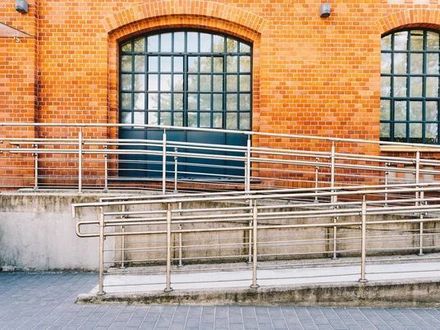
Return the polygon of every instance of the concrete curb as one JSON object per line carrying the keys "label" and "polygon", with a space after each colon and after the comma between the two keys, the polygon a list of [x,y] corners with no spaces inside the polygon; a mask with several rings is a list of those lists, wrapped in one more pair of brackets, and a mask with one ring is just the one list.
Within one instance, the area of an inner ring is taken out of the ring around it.
{"label": "concrete curb", "polygon": [[245,289],[233,289],[189,291],[180,290],[167,293],[160,291],[144,293],[122,294],[107,294],[100,296],[93,294],[83,294],[78,296],[76,303],[116,303],[139,304],[183,304],[194,305],[198,304],[221,305],[229,304],[238,305],[273,305],[324,306],[347,306],[414,307],[440,307],[440,280],[377,282],[371,282],[364,284],[352,282],[348,283],[312,285],[305,285],[271,288]]}

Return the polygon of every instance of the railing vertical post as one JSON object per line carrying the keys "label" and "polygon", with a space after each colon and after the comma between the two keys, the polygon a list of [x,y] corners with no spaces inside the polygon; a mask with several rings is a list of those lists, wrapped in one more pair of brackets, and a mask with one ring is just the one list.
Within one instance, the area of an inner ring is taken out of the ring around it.
{"label": "railing vertical post", "polygon": [[252,242],[253,240],[253,253],[252,264],[253,262],[252,271],[252,283],[250,287],[254,289],[258,288],[259,286],[257,283],[257,252],[258,254],[257,247],[257,240],[258,230],[257,232],[258,226],[257,219],[258,215],[257,202],[256,199],[253,204],[253,209],[252,207],[253,212],[252,214],[253,218],[252,225],[253,237]]}
{"label": "railing vertical post", "polygon": [[366,218],[367,211],[366,213],[367,208],[366,203],[365,196],[363,196],[361,211],[362,224],[361,225],[361,275],[359,281],[361,283],[365,283],[367,282],[366,275],[366,231],[367,227]]}
{"label": "railing vertical post", "polygon": [[[337,259],[337,226],[336,226],[338,221],[338,217],[334,217],[333,220],[334,225],[333,228],[333,252],[332,259],[335,260]],[[339,208],[336,205],[335,209]]]}
{"label": "railing vertical post", "polygon": [[[419,188],[420,178],[420,152],[418,149],[416,152],[416,161],[415,178],[416,188]],[[416,206],[420,205],[419,204],[418,200],[420,194],[418,190],[417,190],[415,194],[416,202]]]}
{"label": "railing vertical post", "polygon": [[251,135],[248,135],[247,142],[246,158],[245,167],[245,192],[250,192],[250,185],[251,179],[250,181],[251,171],[251,160],[250,162],[251,154]]}
{"label": "railing vertical post", "polygon": [[[121,269],[125,268],[125,226],[121,226],[121,232],[123,233],[121,237]],[[126,205],[122,205],[122,212],[125,213],[126,211]],[[124,213],[121,217],[121,219],[125,219],[126,217],[126,215]]]}
{"label": "railing vertical post", "polygon": [[82,176],[83,168],[82,170],[83,165],[82,161],[82,156],[83,150],[82,152],[83,144],[83,135],[82,128],[80,127],[78,135],[78,192],[81,193],[82,191]]}
{"label": "railing vertical post", "polygon": [[167,138],[166,129],[164,129],[163,131],[162,144],[163,142],[162,149],[162,193],[165,194],[166,194],[166,171],[167,147]]}
{"label": "railing vertical post", "polygon": [[38,190],[38,148],[38,144],[33,144],[33,146],[36,150],[37,149],[35,153],[33,154],[34,158],[34,190]]}
{"label": "railing vertical post", "polygon": [[175,194],[178,193],[178,157],[177,155],[178,149],[176,146],[174,149],[175,154],[174,159],[174,192]]}
{"label": "railing vertical post", "polygon": [[99,209],[99,264],[99,272],[98,291],[98,295],[103,295],[105,294],[104,287],[104,218],[103,209],[101,206]]}
{"label": "railing vertical post", "polygon": [[167,202],[166,221],[166,228],[167,226],[166,233],[166,282],[166,286],[164,290],[165,292],[169,292],[173,290],[171,287],[171,255],[172,251],[171,242],[171,209],[171,204]]}
{"label": "railing vertical post", "polygon": [[[423,238],[424,232],[424,223],[422,220],[419,224],[419,256],[425,255],[423,250],[424,248],[424,236]],[[424,203],[424,192],[423,190],[420,194],[421,203],[425,204]],[[420,214],[420,219],[423,220],[424,216],[423,212],[421,213]]]}
{"label": "railing vertical post", "polygon": [[[331,183],[330,181],[331,188],[331,192],[333,193],[335,192],[334,187],[335,189],[335,170],[336,150],[336,146],[335,141],[332,141],[331,150]],[[333,226],[333,246],[332,251],[333,249],[332,259],[335,260],[337,259],[337,226],[336,226],[338,219],[339,218],[335,217],[333,219],[335,226]],[[333,194],[331,196],[331,202],[332,204],[336,204],[337,200],[337,196]],[[334,209],[336,205],[332,205],[331,208]]]}
{"label": "railing vertical post", "polygon": [[315,203],[318,203],[318,196],[319,180],[319,168],[318,161],[319,163],[319,158],[316,158],[315,161],[316,161],[315,172],[315,195],[316,193],[314,200]]}
{"label": "railing vertical post", "polygon": [[105,153],[104,156],[104,192],[107,192],[108,190],[108,160],[107,145],[105,145],[104,148]]}
{"label": "railing vertical post", "polygon": [[[182,234],[180,231],[178,235],[179,244],[178,259],[179,257],[178,266],[178,267],[182,267],[183,265],[183,243]],[[182,208],[182,202],[179,202],[178,205],[179,210],[183,209]],[[179,230],[183,229],[182,224],[179,224]],[[179,213],[179,217],[181,214],[182,213]]]}
{"label": "railing vertical post", "polygon": [[[389,175],[389,171],[387,170],[385,170],[384,182],[385,188],[385,197],[384,195],[385,202],[385,206],[388,206],[388,187]],[[387,167],[391,164],[388,163],[385,163],[385,168],[389,168]]]}

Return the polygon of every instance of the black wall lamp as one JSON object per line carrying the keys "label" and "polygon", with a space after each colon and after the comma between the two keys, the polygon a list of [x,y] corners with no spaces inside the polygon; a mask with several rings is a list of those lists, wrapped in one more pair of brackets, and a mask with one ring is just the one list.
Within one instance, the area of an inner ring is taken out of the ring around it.
{"label": "black wall lamp", "polygon": [[16,11],[20,13],[25,14],[29,12],[29,5],[27,1],[28,0],[16,0]]}

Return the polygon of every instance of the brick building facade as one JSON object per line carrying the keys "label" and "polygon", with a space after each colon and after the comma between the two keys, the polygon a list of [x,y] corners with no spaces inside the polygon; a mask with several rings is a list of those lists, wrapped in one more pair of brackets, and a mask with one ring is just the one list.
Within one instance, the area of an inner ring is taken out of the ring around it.
{"label": "brick building facade", "polygon": [[[437,0],[363,0],[330,1],[332,8],[331,17],[321,18],[319,12],[321,1],[251,1],[157,0],[148,1],[130,0],[63,1],[29,0],[29,13],[22,14],[15,11],[15,0],[5,0],[0,3],[0,22],[24,34],[17,38],[0,36],[0,122],[120,123],[120,45],[136,36],[152,34],[156,31],[181,30],[205,31],[229,36],[250,44],[252,48],[252,131],[345,137],[379,140],[381,116],[381,37],[390,32],[407,28],[433,31],[440,30],[440,5]],[[22,136],[51,136],[56,129],[16,129],[12,131],[2,131],[5,135]],[[96,129],[93,135],[114,136],[118,132],[106,129]],[[57,131],[58,136],[69,135],[68,131]],[[269,142],[284,147],[281,141]]]}

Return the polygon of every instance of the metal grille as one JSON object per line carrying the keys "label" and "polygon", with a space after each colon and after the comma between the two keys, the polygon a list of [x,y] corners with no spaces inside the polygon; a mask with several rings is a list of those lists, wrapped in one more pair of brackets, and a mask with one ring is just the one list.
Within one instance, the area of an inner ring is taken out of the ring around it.
{"label": "metal grille", "polygon": [[440,53],[438,32],[417,29],[400,31],[382,37],[381,66],[381,140],[421,143],[439,143],[439,61]]}
{"label": "metal grille", "polygon": [[250,45],[242,41],[224,35],[194,31],[168,31],[141,36],[122,44],[120,50],[120,123],[163,125],[249,130],[251,126],[252,49]]}

